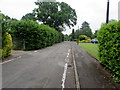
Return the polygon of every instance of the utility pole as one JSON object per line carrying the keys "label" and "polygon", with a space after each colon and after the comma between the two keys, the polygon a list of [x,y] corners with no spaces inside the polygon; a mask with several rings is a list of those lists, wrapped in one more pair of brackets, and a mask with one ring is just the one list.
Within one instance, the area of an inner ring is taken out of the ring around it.
{"label": "utility pole", "polygon": [[118,19],[120,22],[120,0],[118,3]]}
{"label": "utility pole", "polygon": [[107,8],[106,19],[106,23],[109,23],[109,2],[110,4],[109,0],[107,2]]}

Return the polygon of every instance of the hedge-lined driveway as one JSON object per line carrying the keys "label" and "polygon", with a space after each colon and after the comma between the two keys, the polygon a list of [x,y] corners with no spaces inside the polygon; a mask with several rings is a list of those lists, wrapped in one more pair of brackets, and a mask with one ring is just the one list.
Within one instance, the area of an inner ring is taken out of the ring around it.
{"label": "hedge-lined driveway", "polygon": [[75,59],[77,67],[78,77],[79,84],[81,88],[116,88],[116,86],[117,84],[112,82],[109,76],[111,75],[100,65],[98,61],[89,55],[86,51],[81,48],[74,42],[64,42],[62,43],[56,44],[50,47],[44,49],[33,51],[26,52],[25,54],[20,56],[9,62],[3,64],[3,88],[76,88],[75,80],[76,76],[73,75],[75,75],[74,72],[73,60]]}

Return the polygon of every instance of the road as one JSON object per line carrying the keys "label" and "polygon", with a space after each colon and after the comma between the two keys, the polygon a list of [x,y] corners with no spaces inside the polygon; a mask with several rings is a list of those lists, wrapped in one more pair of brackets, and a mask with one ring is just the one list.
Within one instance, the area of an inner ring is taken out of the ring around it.
{"label": "road", "polygon": [[[109,76],[108,78],[109,75],[99,63],[96,59],[93,58],[81,48],[74,42],[65,42],[57,44],[56,44],[52,46],[39,50],[22,52],[19,56],[12,59],[2,64],[3,74],[2,72],[3,77],[2,84],[3,88],[62,88],[60,89],[67,88],[77,88],[77,85],[82,88],[115,88],[114,84],[110,81]],[[76,67],[78,77],[78,81],[76,84],[76,74],[75,69],[74,62],[76,63],[77,69]]]}

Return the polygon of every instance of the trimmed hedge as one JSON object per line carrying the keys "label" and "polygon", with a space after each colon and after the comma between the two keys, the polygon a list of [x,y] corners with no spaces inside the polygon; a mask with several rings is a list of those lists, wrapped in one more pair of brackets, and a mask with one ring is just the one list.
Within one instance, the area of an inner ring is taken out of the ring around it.
{"label": "trimmed hedge", "polygon": [[6,34],[5,32],[2,36],[2,50],[1,48],[2,52],[2,58],[4,58],[8,56],[10,56],[12,47],[12,39],[11,35],[6,32]]}
{"label": "trimmed hedge", "polygon": [[98,33],[98,37],[97,37],[99,41],[99,52],[100,62],[104,65],[112,72],[113,72],[114,76],[113,74],[114,78],[113,77],[114,81],[119,82],[120,82],[120,21],[118,22],[114,22],[107,24],[103,25],[99,31]]}
{"label": "trimmed hedge", "polygon": [[29,20],[21,20],[19,21],[13,21],[11,25],[11,30],[10,32],[13,38],[14,49],[20,49],[29,50],[33,50],[42,48],[53,45],[53,44],[58,43],[62,41],[64,36],[62,36],[64,35],[53,28],[50,27],[46,25],[41,24],[41,25],[33,21]]}

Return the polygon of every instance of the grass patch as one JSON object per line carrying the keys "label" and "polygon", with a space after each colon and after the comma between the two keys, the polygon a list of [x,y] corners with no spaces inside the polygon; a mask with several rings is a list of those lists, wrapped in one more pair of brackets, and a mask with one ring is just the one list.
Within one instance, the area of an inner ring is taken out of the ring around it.
{"label": "grass patch", "polygon": [[86,50],[86,51],[97,59],[99,60],[98,49],[98,44],[86,43],[80,43],[79,46]]}

